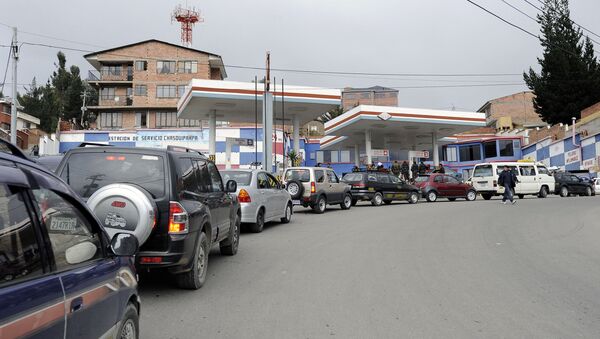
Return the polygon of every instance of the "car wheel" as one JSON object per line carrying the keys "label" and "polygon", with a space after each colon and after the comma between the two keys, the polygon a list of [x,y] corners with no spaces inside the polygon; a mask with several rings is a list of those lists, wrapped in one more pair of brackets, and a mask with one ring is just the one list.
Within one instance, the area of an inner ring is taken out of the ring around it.
{"label": "car wheel", "polygon": [[426,196],[426,200],[429,202],[435,202],[437,199],[437,193],[434,191],[429,191]]}
{"label": "car wheel", "polygon": [[139,317],[137,309],[132,303],[128,303],[126,308],[124,314],[118,333],[117,338],[122,339],[137,339],[139,336]]}
{"label": "car wheel", "polygon": [[417,192],[411,192],[409,195],[408,202],[412,204],[414,204],[418,202],[419,198]]}
{"label": "car wheel", "polygon": [[391,205],[392,204],[392,200],[384,200],[384,203],[387,205]]}
{"label": "car wheel", "polygon": [[286,206],[284,218],[281,218],[281,223],[289,223],[291,220],[293,212],[293,207],[291,203],[290,201]]}
{"label": "car wheel", "polygon": [[383,195],[379,192],[377,192],[372,199],[371,202],[373,206],[381,206],[383,202]]}
{"label": "car wheel", "polygon": [[357,204],[358,200],[356,199],[352,199],[352,206],[355,206]]}
{"label": "car wheel", "polygon": [[220,253],[223,255],[235,255],[238,251],[240,231],[241,219],[240,215],[237,214],[230,227],[230,233],[227,239],[220,242]]}
{"label": "car wheel", "polygon": [[195,252],[191,270],[187,272],[179,274],[176,277],[178,287],[186,289],[198,289],[202,287],[206,280],[209,250],[209,241],[204,232],[201,232],[198,240],[198,244]]}
{"label": "car wheel", "polygon": [[264,208],[260,208],[257,214],[256,221],[255,223],[249,225],[249,228],[250,232],[255,233],[259,233],[263,231],[264,225],[264,216],[265,218],[264,212]]}
{"label": "car wheel", "polygon": [[477,195],[476,191],[472,190],[469,190],[467,193],[466,198],[467,201],[472,201],[476,200],[477,196]]}
{"label": "car wheel", "polygon": [[492,195],[490,194],[482,194],[483,199],[486,200],[490,200],[492,197]]}
{"label": "car wheel", "polygon": [[327,203],[326,199],[324,196],[320,196],[317,201],[312,207],[313,211],[318,214],[321,214],[325,212]]}
{"label": "car wheel", "polygon": [[538,195],[539,198],[546,198],[548,195],[548,188],[544,186],[540,189],[540,191]]}
{"label": "car wheel", "polygon": [[560,196],[563,197],[568,197],[569,193],[568,188],[566,186],[562,186],[560,189]]}
{"label": "car wheel", "polygon": [[286,186],[286,190],[290,195],[292,199],[297,199],[301,197],[303,195],[304,191],[304,187],[301,182],[296,180],[291,180],[293,181],[288,182]]}
{"label": "car wheel", "polygon": [[592,191],[590,187],[587,187],[586,189],[585,196],[590,196],[592,195]]}
{"label": "car wheel", "polygon": [[347,210],[351,208],[352,206],[352,198],[350,194],[346,194],[342,203],[341,202],[341,207],[343,210]]}

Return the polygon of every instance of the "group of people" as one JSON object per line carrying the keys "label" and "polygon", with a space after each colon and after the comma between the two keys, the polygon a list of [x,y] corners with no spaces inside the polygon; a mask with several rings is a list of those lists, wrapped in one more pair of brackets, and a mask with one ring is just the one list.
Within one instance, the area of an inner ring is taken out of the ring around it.
{"label": "group of people", "polygon": [[[434,173],[445,173],[445,169],[441,163],[432,171],[430,171],[430,167],[421,160],[419,164],[415,160],[410,167],[408,161],[404,161],[400,164],[396,159],[392,164],[391,168],[387,169],[384,166],[381,162],[374,164],[367,165],[367,170],[372,171],[390,172],[396,176],[406,181],[410,181],[411,175],[413,179],[420,175],[428,174],[429,172]],[[360,167],[354,166],[352,171],[356,172],[360,171]]]}

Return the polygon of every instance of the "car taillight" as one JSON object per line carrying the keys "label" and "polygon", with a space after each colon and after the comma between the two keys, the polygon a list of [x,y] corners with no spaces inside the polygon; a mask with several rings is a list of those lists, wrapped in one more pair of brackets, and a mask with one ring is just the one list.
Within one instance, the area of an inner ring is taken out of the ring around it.
{"label": "car taillight", "polygon": [[238,201],[242,203],[249,203],[251,202],[251,198],[247,191],[245,189],[241,189],[239,192],[238,197]]}
{"label": "car taillight", "polygon": [[171,201],[170,203],[169,218],[169,233],[188,233],[188,214],[180,203]]}
{"label": "car taillight", "polygon": [[497,187],[497,180],[493,180],[493,187]]}
{"label": "car taillight", "polygon": [[316,193],[316,186],[315,182],[311,182],[311,191],[309,192],[313,193]]}
{"label": "car taillight", "polygon": [[357,188],[365,188],[366,186],[366,184],[364,183],[356,183],[352,184],[352,187]]}

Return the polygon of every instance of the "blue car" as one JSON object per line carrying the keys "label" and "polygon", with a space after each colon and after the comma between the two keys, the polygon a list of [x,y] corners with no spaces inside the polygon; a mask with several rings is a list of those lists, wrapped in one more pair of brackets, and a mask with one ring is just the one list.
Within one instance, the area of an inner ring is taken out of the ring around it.
{"label": "blue car", "polygon": [[65,183],[48,170],[30,161],[12,145],[0,140],[0,338],[30,337],[35,338],[137,338],[139,334],[139,318],[140,304],[133,255],[137,252],[138,242],[134,235],[118,233],[110,240],[98,220]]}

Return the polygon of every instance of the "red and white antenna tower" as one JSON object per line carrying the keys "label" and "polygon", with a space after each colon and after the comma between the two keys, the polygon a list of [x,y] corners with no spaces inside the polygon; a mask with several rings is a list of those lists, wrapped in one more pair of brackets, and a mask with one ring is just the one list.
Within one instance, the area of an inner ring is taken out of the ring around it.
{"label": "red and white antenna tower", "polygon": [[191,47],[192,43],[192,34],[193,26],[197,23],[201,23],[205,20],[200,16],[200,12],[196,11],[194,7],[190,8],[185,8],[180,5],[178,5],[174,10],[171,17],[172,21],[178,21],[181,25],[181,44],[187,47]]}

